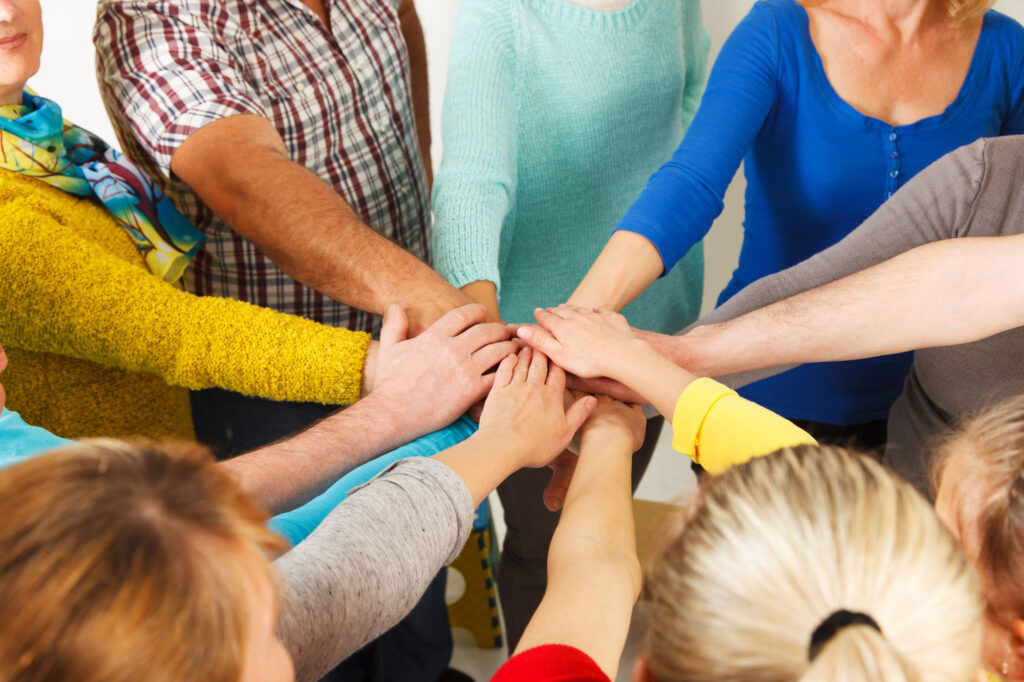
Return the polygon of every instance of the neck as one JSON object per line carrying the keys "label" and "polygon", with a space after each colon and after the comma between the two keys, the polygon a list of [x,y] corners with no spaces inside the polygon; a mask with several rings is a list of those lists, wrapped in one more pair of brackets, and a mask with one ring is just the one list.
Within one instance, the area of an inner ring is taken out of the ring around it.
{"label": "neck", "polygon": [[911,40],[923,32],[949,20],[946,0],[854,0],[854,12],[863,22],[875,28],[881,32],[898,34],[903,41]]}
{"label": "neck", "polygon": [[0,90],[0,106],[15,105],[19,105],[23,104],[23,86],[16,87],[18,88],[7,90]]}

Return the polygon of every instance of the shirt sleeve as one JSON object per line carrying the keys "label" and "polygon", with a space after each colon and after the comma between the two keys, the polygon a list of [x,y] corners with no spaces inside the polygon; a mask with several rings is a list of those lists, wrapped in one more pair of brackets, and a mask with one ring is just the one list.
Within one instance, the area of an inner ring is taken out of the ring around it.
{"label": "shirt sleeve", "polygon": [[[962,236],[990,236],[993,224],[1004,224],[1011,228],[1015,223],[1006,219],[1007,192],[1020,195],[999,179],[1021,177],[1020,138],[1002,138],[994,140],[979,140],[942,157],[913,178],[867,220],[837,244],[792,267],[754,282],[690,327],[722,322],[842,278],[887,260],[926,243]],[[719,377],[728,386],[737,387],[783,372],[794,365],[788,365]],[[989,182],[988,200],[978,201],[987,177],[996,182]],[[988,160],[990,146],[998,148],[997,160]]]}
{"label": "shirt sleeve", "polygon": [[782,448],[805,444],[817,444],[811,436],[788,420],[738,395],[727,387],[711,379],[701,378],[690,384],[681,395],[675,408],[672,424],[674,433],[673,446],[676,450],[691,457],[712,475],[719,475],[729,468],[747,461],[754,457],[766,455]]}
{"label": "shirt sleeve", "polygon": [[337,507],[310,537],[274,563],[280,577],[283,608],[277,631],[293,657],[298,682],[317,680],[344,659],[397,623],[414,607],[437,572],[457,557],[469,536],[473,521],[473,500],[461,479],[446,465],[431,459],[404,460]]}
{"label": "shirt sleeve", "polygon": [[730,35],[714,64],[700,106],[681,144],[671,159],[651,177],[647,186],[616,229],[637,233],[647,238],[658,250],[667,273],[705,235],[723,208],[724,195],[742,161],[775,104],[778,94],[778,29],[773,10],[764,2],[758,3]]}
{"label": "shirt sleeve", "polygon": [[512,657],[492,677],[491,682],[612,682],[593,659],[583,652],[573,647],[561,645],[546,645],[527,650]]}
{"label": "shirt sleeve", "polygon": [[240,27],[219,27],[216,33],[207,28],[209,3],[193,0],[153,2],[138,0],[106,1],[100,3],[94,35],[97,52],[97,76],[108,112],[155,161],[162,173],[169,177],[171,157],[188,136],[208,123],[237,114],[267,115],[252,85],[247,81],[228,48],[215,35],[245,35]]}
{"label": "shirt sleeve", "polygon": [[513,30],[507,15],[514,10],[514,3],[489,0],[465,0],[460,7],[454,32],[442,119],[444,154],[434,190],[435,224],[433,246],[436,270],[457,288],[475,281],[490,281],[500,288],[499,253],[503,231],[512,225],[517,179],[517,121],[515,101],[515,56]]}
{"label": "shirt sleeve", "polygon": [[[239,301],[191,295],[108,252],[56,219],[34,195],[24,196],[0,191],[0,248],[0,301],[0,325],[6,343],[29,350],[72,357],[136,372],[151,372],[171,384],[193,389],[217,387],[271,399],[346,404],[359,399],[368,334],[334,328]],[[77,202],[78,211],[61,219],[80,221],[91,229],[119,230],[104,209],[88,201]],[[5,189],[22,180],[10,178]],[[41,192],[54,191],[39,184]]]}
{"label": "shirt sleeve", "polygon": [[323,493],[302,506],[277,516],[271,522],[271,528],[284,537],[293,545],[300,544],[327,517],[329,513],[346,499],[353,490],[365,485],[397,462],[405,459],[430,457],[469,438],[479,427],[467,417],[463,417],[448,427],[422,437],[360,466],[344,475]]}

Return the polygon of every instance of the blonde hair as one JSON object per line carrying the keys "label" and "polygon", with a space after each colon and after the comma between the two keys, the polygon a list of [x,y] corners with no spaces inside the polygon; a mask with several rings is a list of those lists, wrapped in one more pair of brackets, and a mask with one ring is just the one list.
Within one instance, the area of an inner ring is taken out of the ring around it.
{"label": "blonde hair", "polygon": [[955,486],[957,502],[956,514],[964,540],[972,551],[976,551],[981,568],[989,575],[996,586],[1011,586],[1016,592],[1024,588],[1024,448],[1024,396],[1017,396],[1000,403],[962,422],[936,450],[932,465],[932,479],[935,490],[948,461],[955,456],[970,457],[971,466],[960,472],[960,479],[949,484]]}
{"label": "blonde hair", "polygon": [[[919,494],[869,459],[837,448],[804,446],[786,449],[730,470],[701,493],[694,516],[656,564],[649,580],[654,610],[646,648],[648,665],[659,682],[887,681],[966,682],[975,678],[980,660],[982,606],[976,576],[960,548]],[[809,648],[812,633],[837,610],[860,612],[876,620],[882,632],[863,625],[839,629],[811,662]]]}
{"label": "blonde hair", "polygon": [[163,446],[96,441],[29,460],[0,473],[0,679],[27,682],[70,680],[77,682],[179,682],[183,680],[238,682],[250,617],[244,572],[247,567],[269,567],[266,553],[280,550],[282,542],[266,528],[267,513],[255,505],[213,461],[207,452],[195,445]]}

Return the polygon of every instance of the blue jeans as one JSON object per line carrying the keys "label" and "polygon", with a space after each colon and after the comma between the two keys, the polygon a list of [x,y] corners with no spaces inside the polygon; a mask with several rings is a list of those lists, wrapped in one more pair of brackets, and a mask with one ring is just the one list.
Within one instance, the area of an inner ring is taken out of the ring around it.
{"label": "blue jeans", "polygon": [[[447,668],[451,658],[453,645],[445,600],[446,569],[443,569],[429,586],[420,602],[408,616],[386,633],[340,664],[322,679],[331,682],[431,682],[438,679]],[[329,415],[338,408],[312,403],[288,403],[248,397],[218,388],[191,392],[192,413],[197,439],[212,449],[217,459],[226,459],[293,435]]]}

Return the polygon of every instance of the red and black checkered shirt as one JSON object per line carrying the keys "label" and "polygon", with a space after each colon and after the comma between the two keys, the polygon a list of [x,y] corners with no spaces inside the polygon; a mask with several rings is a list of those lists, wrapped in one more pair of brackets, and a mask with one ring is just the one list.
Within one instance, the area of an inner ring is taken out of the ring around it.
{"label": "red and black checkered shirt", "polygon": [[[105,102],[126,153],[159,179],[168,195],[208,237],[185,277],[186,288],[197,294],[234,298],[349,329],[377,332],[377,317],[341,304],[293,280],[202,203],[196,194],[168,171],[172,154],[192,132],[215,120],[237,114],[257,114],[270,120],[280,133],[292,160],[312,171],[334,188],[367,224],[423,260],[428,261],[429,199],[414,125],[407,54],[397,12],[400,0],[326,0],[331,30],[300,0],[100,0],[95,35],[98,77]],[[287,197],[298,215],[303,209],[302,197]]]}

